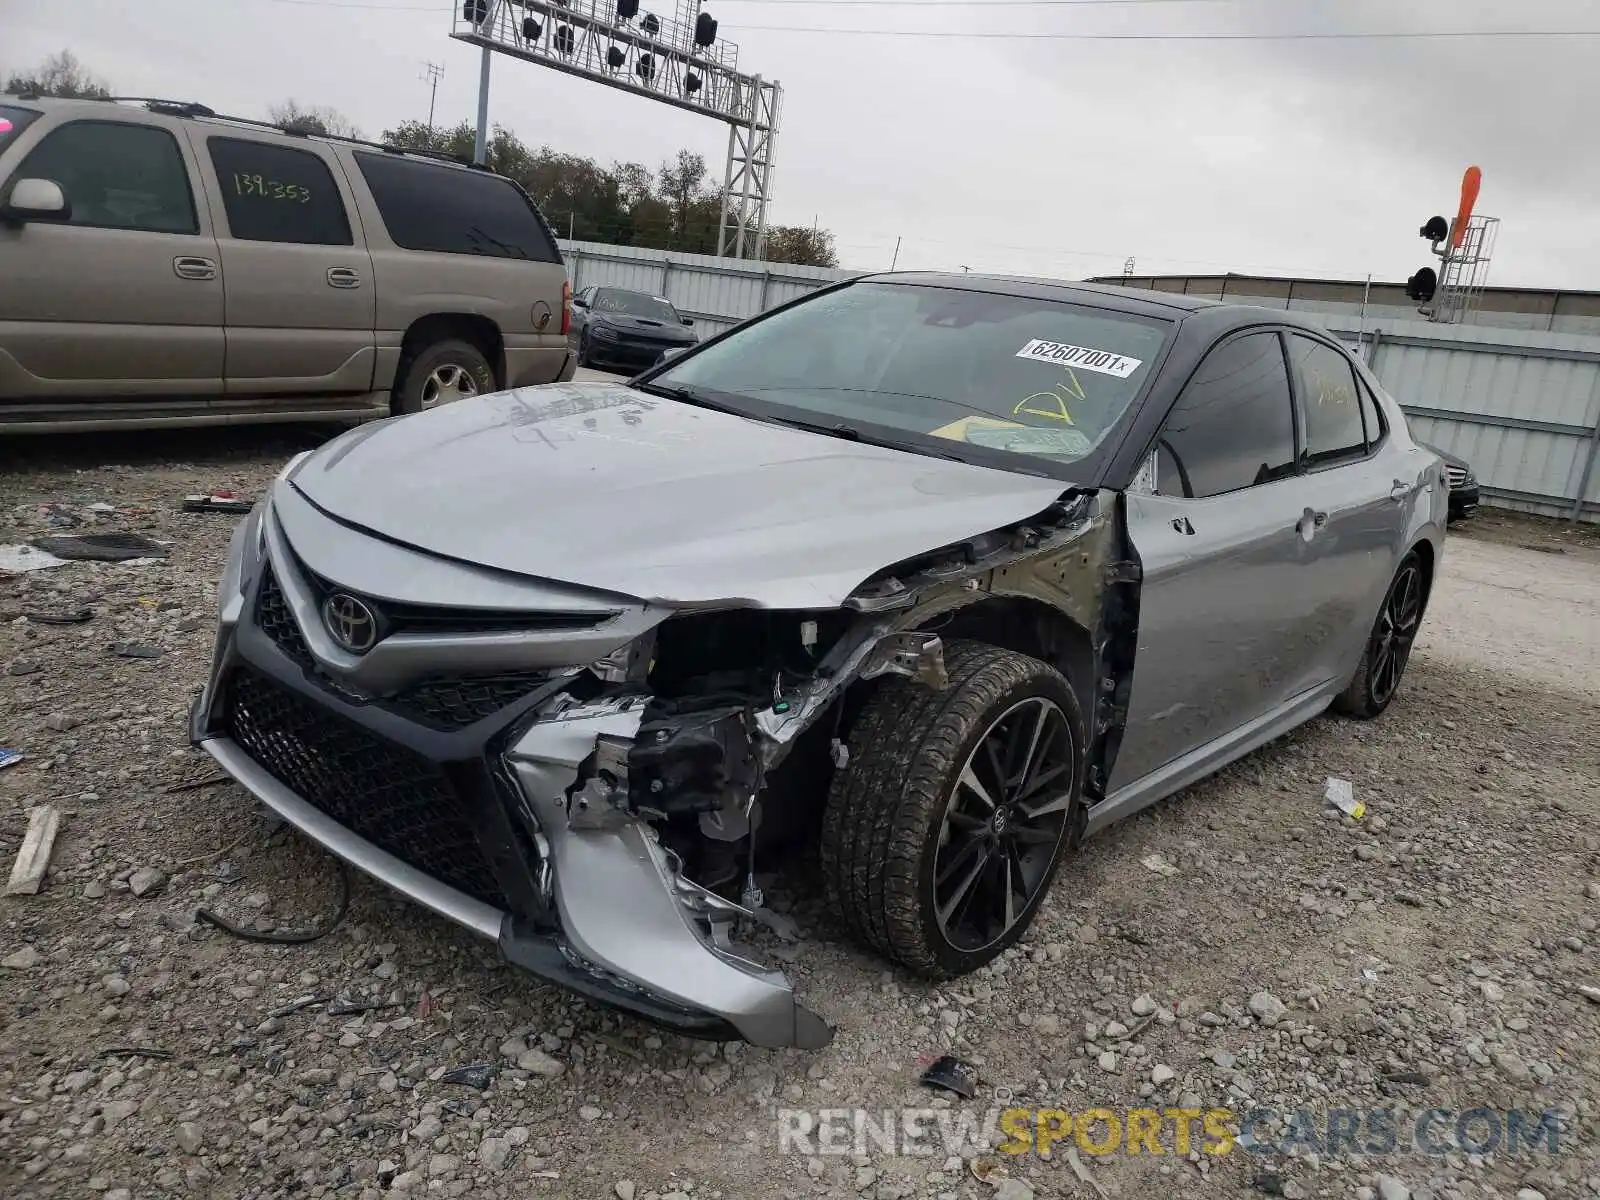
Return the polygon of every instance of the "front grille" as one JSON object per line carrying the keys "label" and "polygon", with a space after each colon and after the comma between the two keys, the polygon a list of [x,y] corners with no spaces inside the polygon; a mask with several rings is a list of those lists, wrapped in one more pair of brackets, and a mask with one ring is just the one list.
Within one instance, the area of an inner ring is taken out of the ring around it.
{"label": "front grille", "polygon": [[264,769],[294,793],[354,833],[424,873],[502,911],[510,907],[478,845],[461,800],[437,766],[404,747],[382,739],[288,691],[248,668],[231,675],[227,692],[227,727],[232,738]]}
{"label": "front grille", "polygon": [[1465,482],[1467,474],[1467,469],[1448,463],[1445,466],[1445,477],[1448,485],[1452,490],[1461,487]]}
{"label": "front grille", "polygon": [[449,678],[424,681],[397,694],[391,703],[407,716],[433,728],[445,731],[458,730],[490,716],[528,695],[548,678],[545,674],[526,673],[472,678]]}
{"label": "front grille", "polygon": [[270,566],[264,565],[256,602],[256,623],[281,651],[292,660],[304,666],[314,666],[313,657]]}

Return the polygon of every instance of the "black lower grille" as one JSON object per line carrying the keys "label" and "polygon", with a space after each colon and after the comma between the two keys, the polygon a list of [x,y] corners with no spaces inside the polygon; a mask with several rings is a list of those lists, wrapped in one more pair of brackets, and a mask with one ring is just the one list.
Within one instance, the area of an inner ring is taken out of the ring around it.
{"label": "black lower grille", "polygon": [[297,795],[361,837],[426,874],[496,908],[510,908],[478,845],[460,799],[437,766],[402,746],[380,738],[298,696],[249,669],[241,669],[230,677],[227,693],[227,724],[230,735],[258,764]]}
{"label": "black lower grille", "polygon": [[270,566],[264,566],[256,603],[256,623],[286,656],[304,666],[312,666],[314,660]]}
{"label": "black lower grille", "polygon": [[527,695],[547,680],[548,676],[541,674],[510,674],[497,676],[437,679],[421,682],[395,695],[392,703],[409,717],[434,728],[446,731],[458,730],[490,716]]}

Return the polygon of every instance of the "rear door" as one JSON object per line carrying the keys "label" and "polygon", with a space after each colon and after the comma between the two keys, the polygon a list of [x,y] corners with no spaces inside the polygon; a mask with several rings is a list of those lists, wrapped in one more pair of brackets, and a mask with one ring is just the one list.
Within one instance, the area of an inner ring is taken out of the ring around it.
{"label": "rear door", "polygon": [[349,155],[368,192],[360,199],[379,286],[378,328],[385,346],[399,347],[406,331],[418,320],[441,313],[486,318],[499,334],[504,352],[504,387],[555,381],[566,361],[569,347],[561,323],[567,272],[549,230],[525,194],[507,179],[477,170],[376,151],[355,150]]}
{"label": "rear door", "polygon": [[323,144],[310,140],[294,145],[248,133],[193,126],[197,154],[222,222],[218,237],[226,290],[226,392],[231,396],[290,396],[364,393],[374,389],[376,303],[372,263],[352,214],[349,191],[341,168]]}
{"label": "rear door", "polygon": [[1396,480],[1376,455],[1386,435],[1375,405],[1358,378],[1348,355],[1330,340],[1290,331],[1286,336],[1293,383],[1303,436],[1304,494],[1313,522],[1311,569],[1319,602],[1317,618],[1306,627],[1314,652],[1305,687],[1350,674],[1370,631],[1402,550],[1406,531],[1407,501],[1415,481]]}
{"label": "rear door", "polygon": [[1110,783],[1113,791],[1269,712],[1291,696],[1306,671],[1305,619],[1317,603],[1307,565],[1311,557],[1298,520],[1302,507],[1292,400],[1282,344],[1276,330],[1258,330],[1224,338],[1208,353],[1168,414],[1153,455],[1153,478],[1125,495],[1129,533],[1143,567],[1138,644],[1126,728]]}
{"label": "rear door", "polygon": [[195,186],[196,164],[180,123],[153,113],[106,105],[106,116],[80,120],[47,113],[10,141],[0,162],[0,201],[21,178],[44,178],[59,183],[71,209],[67,219],[0,225],[0,396],[9,399],[90,399],[213,394],[221,390],[223,367],[223,281],[208,211]]}

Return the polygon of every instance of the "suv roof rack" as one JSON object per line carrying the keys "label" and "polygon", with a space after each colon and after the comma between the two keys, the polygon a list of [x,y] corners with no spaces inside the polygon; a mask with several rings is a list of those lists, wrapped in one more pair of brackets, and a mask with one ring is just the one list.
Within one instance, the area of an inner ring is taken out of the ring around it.
{"label": "suv roof rack", "polygon": [[269,121],[219,114],[207,106],[194,102],[145,97],[117,97],[105,98],[112,102],[142,104],[152,112],[182,118],[203,119],[268,130],[292,137],[318,137],[360,146],[396,155],[415,155],[487,172],[490,168],[465,157],[445,152],[394,146],[353,136],[331,133],[318,133]]}

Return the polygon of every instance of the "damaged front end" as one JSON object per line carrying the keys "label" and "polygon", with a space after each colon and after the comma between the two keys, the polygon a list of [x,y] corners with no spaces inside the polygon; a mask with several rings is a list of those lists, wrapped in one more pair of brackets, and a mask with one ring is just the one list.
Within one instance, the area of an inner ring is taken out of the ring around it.
{"label": "damaged front end", "polygon": [[[377,543],[330,520],[280,482],[272,501],[241,527],[222,586],[222,618],[211,679],[194,709],[192,735],[234,778],[310,837],[407,896],[496,942],[505,960],[582,994],[691,1035],[814,1049],[828,1044],[833,1032],[741,938],[758,929],[793,937],[787,920],[766,908],[758,881],[788,848],[808,845],[832,774],[851,769],[851,718],[876,678],[893,674],[944,687],[943,638],[972,636],[1057,659],[1081,692],[1097,754],[1113,751],[1123,705],[1114,664],[1131,651],[1132,593],[1112,493],[1071,493],[1038,517],[882,571],[829,610],[766,609],[748,599],[723,607],[639,601],[543,584],[467,579],[468,567],[390,543]],[[373,619],[376,644],[354,652],[336,640],[352,610],[349,599]],[[495,622],[448,602],[466,583],[498,590]],[[390,601],[372,580],[408,578],[407,602]],[[1091,790],[1105,776],[1091,763]]]}

